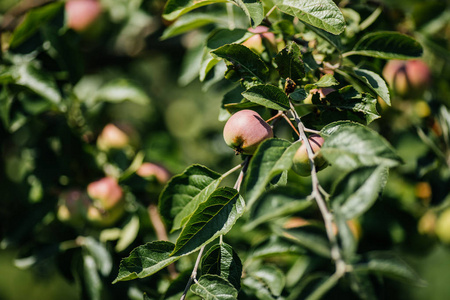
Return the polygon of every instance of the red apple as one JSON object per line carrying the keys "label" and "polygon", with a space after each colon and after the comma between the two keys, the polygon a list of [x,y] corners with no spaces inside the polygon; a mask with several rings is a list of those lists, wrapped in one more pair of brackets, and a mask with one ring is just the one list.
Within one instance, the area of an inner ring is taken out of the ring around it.
{"label": "red apple", "polygon": [[171,175],[169,171],[163,167],[159,165],[152,163],[147,162],[142,164],[136,172],[139,176],[146,178],[150,178],[154,177],[160,184],[165,184],[170,179]]}
{"label": "red apple", "polygon": [[414,96],[421,95],[429,85],[431,81],[431,73],[427,64],[420,60],[390,60],[385,66],[382,73],[389,86],[400,96]]}
{"label": "red apple", "polygon": [[251,110],[241,110],[230,117],[225,125],[223,133],[224,139],[227,145],[235,150],[237,154],[241,153],[248,154],[253,154],[260,143],[265,139],[273,137],[273,132],[271,126],[264,121],[259,114]]}
{"label": "red apple", "polygon": [[125,132],[115,125],[110,123],[106,125],[99,136],[98,135],[97,144],[98,148],[105,151],[112,149],[122,149],[126,147],[130,142],[129,136]]}
{"label": "red apple", "polygon": [[[294,155],[292,169],[298,174],[302,176],[309,176],[311,172],[311,169],[308,156],[307,149],[306,145],[302,141],[302,144]],[[323,169],[327,166],[327,162],[324,157],[320,154],[320,150],[325,140],[318,134],[314,134],[307,138],[315,155],[314,161],[317,172]]]}
{"label": "red apple", "polygon": [[241,44],[251,49],[260,54],[264,51],[264,46],[263,41],[264,39],[268,41],[271,46],[275,49],[277,44],[276,41],[275,36],[273,33],[269,32],[269,28],[264,26],[258,26],[255,28],[249,28],[248,31],[249,31],[256,34],[252,36]]}
{"label": "red apple", "polygon": [[67,17],[67,23],[69,27],[76,31],[84,31],[98,18],[102,11],[101,5],[98,1],[94,0],[68,0],[65,5],[65,9]]}
{"label": "red apple", "polygon": [[123,200],[123,192],[116,179],[109,177],[105,177],[97,181],[93,182],[88,185],[87,190],[89,197],[97,204],[96,206],[101,208],[105,210],[109,210],[116,206],[120,205]]}
{"label": "red apple", "polygon": [[76,226],[83,224],[87,213],[87,210],[91,202],[89,198],[86,193],[78,189],[73,189],[62,193],[59,198],[59,202],[58,207],[57,216],[60,221],[69,223]]}

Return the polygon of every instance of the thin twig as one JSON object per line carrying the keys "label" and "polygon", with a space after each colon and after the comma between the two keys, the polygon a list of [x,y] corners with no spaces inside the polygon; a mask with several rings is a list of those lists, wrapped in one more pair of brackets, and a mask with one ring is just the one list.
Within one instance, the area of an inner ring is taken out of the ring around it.
{"label": "thin twig", "polygon": [[205,246],[202,246],[197,257],[195,265],[188,282],[186,286],[182,296],[181,296],[180,300],[184,300],[185,299],[191,285],[193,281],[196,281],[196,278],[198,269],[203,252],[205,248]]}
{"label": "thin twig", "polygon": [[299,137],[300,137],[300,135],[298,131],[292,123],[290,119],[284,114],[283,115],[284,119],[286,120],[288,124],[289,124]]}

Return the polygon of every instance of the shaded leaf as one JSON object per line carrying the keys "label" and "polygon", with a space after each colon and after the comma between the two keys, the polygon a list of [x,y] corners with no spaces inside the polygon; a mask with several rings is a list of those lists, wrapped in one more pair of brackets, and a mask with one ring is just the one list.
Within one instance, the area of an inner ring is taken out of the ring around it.
{"label": "shaded leaf", "polygon": [[190,253],[198,249],[202,246],[210,242],[219,236],[228,232],[232,227],[236,221],[244,213],[245,202],[236,190],[228,187],[223,187],[214,191],[206,201],[202,202],[191,216],[177,239],[175,248],[171,255],[182,255]]}
{"label": "shaded leaf", "polygon": [[226,25],[227,23],[227,19],[225,15],[217,16],[213,14],[199,13],[192,12],[194,13],[187,14],[180,17],[175,22],[165,29],[161,37],[162,40],[164,40],[184,33],[192,30],[212,23],[216,23]]}
{"label": "shaded leaf", "polygon": [[348,226],[347,220],[342,213],[340,207],[334,204],[333,209],[333,214],[335,219],[335,223],[337,227],[337,231],[341,246],[343,256],[345,261],[349,262],[354,256],[357,249],[357,242],[355,237],[350,229],[349,224]]}
{"label": "shaded leaf", "polygon": [[277,110],[289,110],[289,100],[285,93],[279,88],[275,86],[271,85],[256,85],[251,87],[242,93],[243,97],[250,101],[269,108]]}
{"label": "shaded leaf", "polygon": [[94,260],[97,267],[100,272],[103,276],[108,276],[112,269],[112,258],[110,254],[104,245],[92,237],[85,237],[83,240],[83,246]]}
{"label": "shaded leaf", "polygon": [[217,3],[221,3],[228,2],[228,0],[169,0],[166,4],[165,9],[164,7],[163,17],[168,20],[173,20],[186,13],[192,10],[203,6],[212,4]]}
{"label": "shaded leaf", "polygon": [[262,21],[264,17],[264,9],[262,4],[261,1],[257,0],[230,0],[235,3],[242,9],[249,19],[252,26],[254,28],[259,25]]}
{"label": "shaded leaf", "polygon": [[13,102],[13,97],[14,96],[10,95],[9,90],[6,85],[3,85],[0,94],[0,117],[5,128],[9,128],[10,124],[10,114],[11,106]]}
{"label": "shaded leaf", "polygon": [[220,174],[200,165],[193,165],[189,167],[182,173],[173,177],[168,183],[160,195],[159,200],[159,211],[166,224],[171,228],[177,215],[181,213],[180,217],[177,219],[181,227],[181,222],[184,217],[190,215],[195,209],[185,208],[188,206],[196,206],[193,204],[189,205],[190,201],[197,203],[203,202],[211,192],[207,187],[217,185],[216,179],[220,178]]}
{"label": "shaded leaf", "polygon": [[237,299],[238,291],[226,280],[216,275],[207,274],[200,277],[197,283],[191,286],[191,291],[205,300],[226,300]]}
{"label": "shaded leaf", "polygon": [[339,83],[334,77],[334,76],[330,74],[326,74],[320,78],[316,83],[310,84],[305,85],[305,90],[309,91],[310,90],[314,88],[321,88],[333,86],[338,85]]}
{"label": "shaded leaf", "polygon": [[282,271],[274,266],[270,265],[264,265],[257,270],[251,273],[253,274],[251,275],[263,281],[273,295],[279,297],[281,293],[284,288],[286,281],[285,276]]}
{"label": "shaded leaf", "polygon": [[377,166],[394,167],[401,163],[401,158],[395,152],[391,145],[380,135],[376,132],[360,124],[351,122],[342,121],[332,123],[324,127],[321,131],[322,136],[325,136],[325,142],[321,150],[321,152],[329,162],[343,169],[354,169],[363,166]]}
{"label": "shaded leaf", "polygon": [[285,0],[276,0],[276,6],[285,13],[293,16],[304,22],[334,34],[339,34],[343,32],[345,27],[345,20],[340,10],[332,0],[313,0],[307,1]]}
{"label": "shaded leaf", "polygon": [[389,92],[389,89],[386,83],[382,77],[376,73],[368,70],[362,69],[355,69],[354,71],[358,78],[363,82],[372,90],[379,96],[390,106],[391,104]]}
{"label": "shaded leaf", "polygon": [[295,153],[300,146],[300,143],[296,143],[292,144],[284,139],[271,139],[265,140],[258,148],[250,162],[244,182],[243,189],[248,207],[251,207],[256,200],[263,194],[267,185],[273,177],[291,168],[292,163],[292,159]]}
{"label": "shaded leaf", "polygon": [[148,105],[150,102],[150,98],[142,88],[134,83],[128,80],[124,79],[116,79],[109,82],[102,86],[96,94],[94,99],[97,101],[103,101],[115,103],[119,103],[125,101],[130,101],[142,105]]}
{"label": "shaded leaf", "polygon": [[85,254],[83,256],[83,276],[82,278],[86,292],[89,296],[89,299],[96,300],[101,300],[102,293],[103,287],[101,279],[97,271],[97,268],[95,260],[91,255]]}
{"label": "shaded leaf", "polygon": [[330,257],[330,245],[324,229],[314,225],[304,225],[304,226],[293,228],[287,229],[283,229],[282,232],[284,236],[291,239],[300,245],[309,250],[321,256],[326,257]]}
{"label": "shaded leaf", "polygon": [[244,277],[243,281],[243,285],[245,286],[246,293],[253,292],[254,296],[250,299],[269,300],[273,300],[274,298],[267,285],[264,284],[259,278],[255,278],[253,275],[249,274],[249,275]]}
{"label": "shaded leaf", "polygon": [[291,43],[279,52],[275,58],[275,61],[277,65],[277,69],[279,73],[282,78],[289,78],[295,82],[296,84],[300,84],[302,79],[305,75],[305,68],[302,59],[302,55],[299,46],[295,43]]}
{"label": "shaded leaf", "polygon": [[301,247],[297,244],[293,243],[291,240],[281,236],[276,235],[272,235],[270,238],[262,242],[256,246],[251,255],[252,258],[261,258],[273,256],[278,256],[286,254],[304,254],[306,251]]}

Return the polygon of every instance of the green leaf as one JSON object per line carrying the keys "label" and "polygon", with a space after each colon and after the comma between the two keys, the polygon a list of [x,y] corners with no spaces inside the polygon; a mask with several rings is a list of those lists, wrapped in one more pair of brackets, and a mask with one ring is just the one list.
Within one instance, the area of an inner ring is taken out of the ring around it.
{"label": "green leaf", "polygon": [[119,269],[119,273],[117,277],[113,282],[114,283],[121,281],[126,281],[138,278],[144,278],[156,273],[160,270],[174,262],[180,258],[179,256],[170,256],[170,254],[176,246],[172,243],[164,241],[154,241],[138,247],[133,250],[128,257],[121,260]]}
{"label": "green leaf", "polygon": [[256,277],[267,285],[270,291],[273,295],[277,297],[281,295],[281,293],[284,288],[286,281],[285,275],[283,273],[280,269],[270,265],[263,265],[257,271],[252,272],[252,276]]}
{"label": "green leaf", "polygon": [[[177,224],[181,224],[182,219],[192,213],[196,209],[191,207],[197,205],[193,204],[189,205],[191,201],[197,203],[204,202],[211,192],[207,188],[216,185],[216,180],[220,178],[220,174],[200,165],[193,165],[189,167],[182,173],[173,177],[168,183],[160,195],[159,200],[159,211],[165,222],[170,228],[173,226],[174,219],[181,213],[177,220]],[[188,204],[189,208],[185,209]]]}
{"label": "green leaf", "polygon": [[302,55],[299,46],[295,43],[291,43],[279,52],[275,58],[275,61],[277,65],[277,69],[279,73],[282,78],[289,78],[294,81],[297,85],[301,83],[301,81],[305,75],[305,67],[302,59]]}
{"label": "green leaf", "polygon": [[309,91],[310,90],[314,88],[322,88],[334,86],[339,84],[339,82],[335,79],[333,75],[329,74],[325,74],[327,75],[322,76],[316,83],[310,84],[305,85],[305,90]]}
{"label": "green leaf", "polygon": [[311,0],[307,1],[287,0],[276,0],[276,6],[283,12],[293,16],[306,23],[334,34],[339,34],[343,32],[345,28],[345,20],[340,10],[332,0]]}
{"label": "green leaf", "polygon": [[390,106],[391,104],[390,98],[389,89],[386,83],[382,77],[376,73],[368,70],[362,69],[355,69],[354,71],[358,78],[363,82],[372,90],[379,96]]}
{"label": "green leaf", "polygon": [[202,276],[201,276],[197,283],[191,286],[191,291],[205,300],[232,300],[237,299],[238,291],[226,280],[216,275],[207,274]]}
{"label": "green leaf", "polygon": [[138,235],[140,227],[139,217],[137,215],[133,215],[126,224],[121,231],[120,237],[116,244],[115,249],[116,252],[120,252],[124,250],[135,240]]}
{"label": "green leaf", "polygon": [[150,104],[150,99],[146,93],[141,87],[134,83],[126,79],[116,79],[109,82],[102,86],[95,96],[95,101],[103,101],[115,103],[119,103],[125,101],[130,101],[142,105],[146,105]]}
{"label": "green leaf", "polygon": [[202,260],[202,274],[214,274],[226,279],[238,290],[240,289],[240,284],[242,273],[242,263],[236,252],[232,248],[229,244],[222,243],[212,246],[204,256]]}
{"label": "green leaf", "polygon": [[184,33],[203,26],[214,23],[225,25],[227,24],[227,19],[225,15],[217,16],[213,14],[199,13],[192,13],[181,16],[175,22],[165,29],[161,37],[161,41]]}
{"label": "green leaf", "polygon": [[324,127],[321,131],[322,136],[325,136],[325,142],[320,151],[330,163],[344,169],[354,169],[363,166],[380,166],[393,167],[401,164],[401,158],[395,152],[391,145],[381,136],[376,132],[369,128],[357,123],[341,121],[330,124]]}
{"label": "green leaf", "polygon": [[339,50],[343,49],[342,48],[342,45],[340,36],[335,35],[323,30],[310,25],[306,24],[306,27],[315,33],[320,37],[326,41],[335,48]]}
{"label": "green leaf", "polygon": [[367,254],[364,260],[358,263],[353,265],[354,272],[359,273],[374,273],[409,283],[415,284],[419,286],[425,286],[426,284],[413,269],[396,255],[390,252],[373,251]]}
{"label": "green leaf", "polygon": [[271,220],[274,220],[280,217],[295,213],[304,210],[310,206],[312,202],[303,199],[299,199],[303,193],[297,188],[290,186],[280,186],[276,188],[265,192],[251,208],[249,223],[245,225],[244,230],[251,230],[256,227]]}
{"label": "green leaf", "polygon": [[83,246],[94,260],[97,267],[100,272],[103,276],[108,276],[112,269],[112,258],[110,254],[103,244],[99,242],[92,237],[85,237],[83,240]]}
{"label": "green leaf", "polygon": [[352,272],[348,274],[350,282],[350,286],[353,291],[363,300],[377,300],[377,299],[372,282],[370,280],[369,276],[362,273]]}
{"label": "green leaf", "polygon": [[243,97],[250,101],[272,109],[285,111],[289,109],[289,100],[285,93],[279,88],[275,86],[271,85],[255,85],[248,89],[244,92],[242,94]]}
{"label": "green leaf", "polygon": [[83,287],[88,295],[89,299],[96,300],[102,300],[101,294],[102,296],[103,285],[100,277],[97,271],[97,268],[95,260],[92,256],[88,254],[83,254],[83,274],[82,279],[84,283]]}
{"label": "green leaf", "polygon": [[212,4],[217,3],[221,3],[228,2],[228,0],[169,0],[166,4],[163,14],[164,18],[170,21],[175,19],[184,14],[192,10],[203,6]]}
{"label": "green leaf", "polygon": [[260,24],[264,18],[264,10],[263,5],[260,0],[230,0],[232,1],[242,9],[249,19],[250,22],[253,28],[254,28]]}
{"label": "green leaf", "polygon": [[229,72],[234,74],[227,74],[230,76],[236,76],[242,79],[257,80],[264,84],[267,77],[269,70],[265,64],[257,54],[248,48],[242,45],[238,44],[232,44],[228,45],[225,45],[211,52],[215,56],[224,59],[229,62]]}
{"label": "green leaf", "polygon": [[10,44],[10,48],[13,49],[20,45],[34,34],[44,25],[56,16],[64,7],[64,2],[56,2],[45,5],[29,10],[24,19],[16,28],[13,33],[11,37]]}
{"label": "green leaf", "polygon": [[382,166],[363,167],[353,170],[346,174],[336,185],[333,192],[333,202],[338,204],[343,217],[348,220],[359,216],[366,212],[374,203],[378,198],[387,181],[388,175],[388,168],[381,165]]}
{"label": "green leaf", "polygon": [[11,106],[13,102],[13,97],[10,93],[8,88],[7,85],[2,85],[2,89],[0,93],[0,117],[5,128],[9,128],[10,126],[10,116]]}
{"label": "green leaf", "polygon": [[278,139],[269,139],[261,143],[250,162],[245,180],[244,179],[243,189],[248,207],[251,207],[254,203],[263,193],[267,185],[272,178],[286,170],[290,169],[292,163],[292,159],[295,153],[300,146],[300,143],[296,143],[292,144],[286,140]]}
{"label": "green leaf", "polygon": [[314,225],[304,225],[304,226],[282,230],[283,235],[288,238],[292,240],[305,248],[319,255],[327,258],[331,257],[330,250],[330,245],[324,229]]}
{"label": "green leaf", "polygon": [[333,209],[333,213],[338,232],[338,235],[340,242],[344,259],[344,260],[348,262],[352,260],[354,256],[357,249],[357,242],[355,237],[350,229],[349,225],[347,224],[347,220],[341,211],[340,207],[334,204]]}
{"label": "green leaf", "polygon": [[342,54],[345,56],[356,55],[360,55],[386,59],[407,59],[416,58],[422,56],[423,49],[419,42],[409,36],[396,32],[389,32],[376,32],[367,34],[357,43],[352,51]]}
{"label": "green leaf", "polygon": [[254,294],[254,297],[249,298],[251,299],[268,300],[273,300],[274,298],[267,285],[266,285],[258,278],[256,278],[250,274],[246,276],[245,276],[243,280],[243,284],[245,287],[246,294],[250,293]]}
{"label": "green leaf", "polygon": [[245,202],[236,190],[228,187],[222,187],[213,192],[208,199],[200,204],[195,212],[191,216],[177,239],[175,248],[171,255],[175,256],[187,254],[197,250],[202,246],[210,242],[219,236],[228,232],[232,227],[236,221],[244,213]]}
{"label": "green leaf", "polygon": [[289,239],[276,235],[272,235],[270,238],[258,244],[252,252],[251,255],[252,258],[262,258],[274,256],[279,256],[287,254],[304,254],[306,253],[305,249],[294,243]]}

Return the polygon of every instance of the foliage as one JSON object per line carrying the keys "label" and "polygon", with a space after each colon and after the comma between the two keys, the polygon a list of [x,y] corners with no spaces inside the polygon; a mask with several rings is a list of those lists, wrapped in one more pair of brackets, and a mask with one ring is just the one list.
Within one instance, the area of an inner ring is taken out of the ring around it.
{"label": "foliage", "polygon": [[[398,281],[427,290],[419,265],[409,265],[410,257],[441,247],[450,240],[446,228],[449,206],[450,162],[449,63],[448,6],[439,1],[402,5],[402,2],[253,0],[149,1],[101,0],[102,13],[84,30],[69,27],[67,7],[61,0],[3,8],[0,74],[1,204],[1,248],[17,251],[16,265],[23,268],[43,269],[50,273],[54,265],[66,279],[77,284],[82,299],[304,299],[339,298],[359,299],[397,298],[413,293],[394,283]],[[222,142],[221,129],[229,116],[242,109],[256,110],[273,128],[275,137],[262,142],[253,155],[236,155]],[[391,59],[426,61],[433,75],[428,89],[407,96],[399,95],[382,77],[383,66]],[[311,174],[303,178],[292,171],[293,158],[302,141],[306,142]],[[312,132],[326,139],[320,151],[329,166],[319,172],[308,137]],[[108,185],[94,196],[88,186],[106,176]],[[149,169],[140,168],[150,161]]]}

